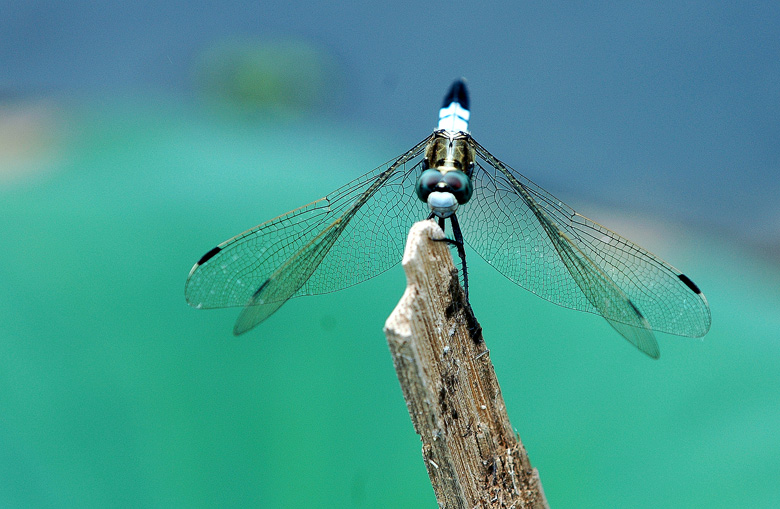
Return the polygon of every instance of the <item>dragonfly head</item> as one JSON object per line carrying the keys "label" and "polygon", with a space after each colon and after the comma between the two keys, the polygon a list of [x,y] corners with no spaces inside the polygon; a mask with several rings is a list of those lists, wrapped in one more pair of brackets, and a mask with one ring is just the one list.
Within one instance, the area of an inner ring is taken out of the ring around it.
{"label": "dragonfly head", "polygon": [[429,168],[422,172],[416,184],[416,191],[420,200],[427,202],[432,212],[439,217],[448,217],[456,211],[459,205],[468,202],[473,192],[473,188],[470,178],[460,170],[443,171]]}

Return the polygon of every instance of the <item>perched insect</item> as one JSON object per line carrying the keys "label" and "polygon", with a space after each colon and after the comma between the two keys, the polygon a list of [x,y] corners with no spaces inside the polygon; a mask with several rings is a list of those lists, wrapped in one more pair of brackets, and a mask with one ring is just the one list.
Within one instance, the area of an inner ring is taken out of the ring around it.
{"label": "perched insect", "polygon": [[469,103],[464,81],[455,81],[445,98],[436,130],[401,156],[360,177],[323,198],[257,226],[211,249],[192,268],[184,290],[189,305],[199,308],[243,307],[233,330],[237,336],[261,323],[292,297],[333,292],[361,282],[383,272],[401,260],[408,228],[416,221],[427,218],[437,219],[442,227],[449,218],[462,264],[462,277],[468,293],[468,279],[463,241],[508,279],[551,302],[572,309],[600,314],[626,339],[650,357],[659,358],[660,351],[652,330],[697,338],[708,332],[711,320],[707,299],[688,277],[654,255],[595,222],[583,216],[490,154],[468,133]]}

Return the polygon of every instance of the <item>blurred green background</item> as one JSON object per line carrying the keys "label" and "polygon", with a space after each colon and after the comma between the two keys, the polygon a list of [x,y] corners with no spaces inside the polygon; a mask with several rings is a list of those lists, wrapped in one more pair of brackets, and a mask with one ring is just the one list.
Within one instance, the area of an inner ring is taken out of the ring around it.
{"label": "blurred green background", "polygon": [[[470,15],[471,4],[431,4],[426,10],[370,4],[249,6],[200,2],[165,5],[37,2],[0,4],[6,14],[0,44],[0,239],[0,507],[435,507],[435,501],[381,329],[406,284],[400,266],[366,283],[334,294],[292,300],[256,331],[236,339],[229,333],[238,310],[195,311],[184,302],[184,282],[191,267],[210,247],[250,227],[319,197],[408,149],[433,129],[441,97],[454,76],[468,77],[472,96],[472,133],[485,147],[579,210],[682,268],[703,290],[712,306],[713,329],[702,341],[659,335],[662,359],[652,362],[623,341],[603,319],[554,306],[511,284],[470,252],[471,300],[484,332],[513,423],[539,471],[551,507],[780,507],[780,215],[777,210],[780,58],[775,4],[669,3],[649,11],[604,5],[539,8],[501,3]],[[461,14],[462,31],[440,24],[447,11]],[[467,34],[466,41],[452,46],[434,43]]]}

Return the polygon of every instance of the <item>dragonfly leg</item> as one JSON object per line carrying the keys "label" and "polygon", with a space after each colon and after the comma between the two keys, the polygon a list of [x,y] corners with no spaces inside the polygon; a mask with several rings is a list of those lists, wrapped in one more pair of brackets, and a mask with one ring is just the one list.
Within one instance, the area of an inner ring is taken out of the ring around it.
{"label": "dragonfly leg", "polygon": [[450,218],[455,239],[453,243],[456,246],[459,257],[461,260],[463,280],[464,280],[464,287],[466,302],[468,302],[468,275],[465,251],[462,233],[460,229],[458,221],[455,214],[451,214]]}
{"label": "dragonfly leg", "polygon": [[[444,239],[434,239],[434,240],[448,243],[452,245],[456,246],[459,257],[461,261],[466,302],[468,302],[468,276],[465,252],[462,234],[456,217],[453,213],[450,218],[452,224],[454,239],[442,238]],[[445,218],[438,217],[438,223],[441,229],[446,232],[445,227]],[[428,218],[429,219],[436,217],[434,213],[431,213]]]}
{"label": "dragonfly leg", "polygon": [[[446,232],[445,225],[445,218],[439,217],[433,212],[431,212],[427,218],[428,220],[432,219],[437,218],[439,227],[441,228],[443,232]],[[438,239],[436,240],[449,241],[449,239],[448,239]]]}

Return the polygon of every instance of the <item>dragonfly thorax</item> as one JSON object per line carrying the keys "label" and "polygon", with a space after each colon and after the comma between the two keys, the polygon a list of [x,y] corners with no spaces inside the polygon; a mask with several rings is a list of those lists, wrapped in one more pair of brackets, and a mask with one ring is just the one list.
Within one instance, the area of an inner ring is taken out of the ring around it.
{"label": "dragonfly thorax", "polygon": [[418,179],[416,187],[417,194],[420,200],[427,202],[433,213],[439,217],[445,218],[453,214],[457,209],[459,204],[465,204],[472,197],[473,187],[470,177],[474,166],[474,150],[469,143],[470,136],[465,133],[442,130],[435,132],[433,137],[426,147],[423,165],[424,170]]}

